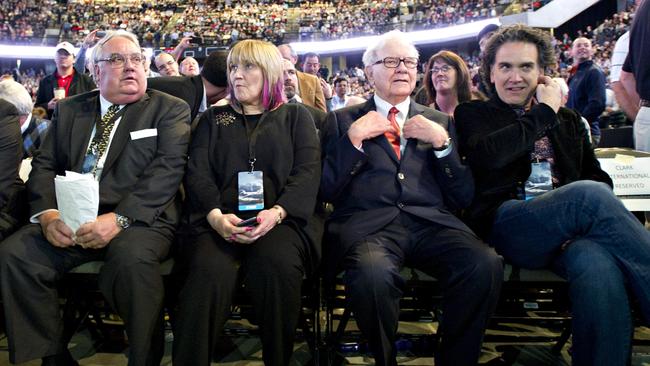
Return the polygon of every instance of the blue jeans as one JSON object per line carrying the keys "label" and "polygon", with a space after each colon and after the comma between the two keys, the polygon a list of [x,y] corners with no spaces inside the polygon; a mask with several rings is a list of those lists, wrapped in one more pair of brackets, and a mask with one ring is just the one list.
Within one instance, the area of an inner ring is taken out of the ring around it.
{"label": "blue jeans", "polygon": [[510,200],[502,204],[497,211],[490,243],[511,263],[524,268],[550,268],[569,281],[569,293],[572,305],[573,365],[627,365],[630,356],[633,327],[627,289],[638,301],[646,322],[650,321],[650,234],[624,206],[607,185],[592,181],[578,181],[559,188],[529,201]]}

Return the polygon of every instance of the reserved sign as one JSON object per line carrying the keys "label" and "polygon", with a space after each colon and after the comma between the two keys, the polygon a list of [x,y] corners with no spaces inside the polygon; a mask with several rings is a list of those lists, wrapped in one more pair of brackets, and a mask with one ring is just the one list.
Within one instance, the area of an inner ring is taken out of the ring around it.
{"label": "reserved sign", "polygon": [[635,157],[627,155],[618,155],[614,158],[602,158],[598,159],[603,170],[609,174],[613,181],[614,185],[614,193],[618,196],[633,196],[646,195],[650,196],[650,157]]}

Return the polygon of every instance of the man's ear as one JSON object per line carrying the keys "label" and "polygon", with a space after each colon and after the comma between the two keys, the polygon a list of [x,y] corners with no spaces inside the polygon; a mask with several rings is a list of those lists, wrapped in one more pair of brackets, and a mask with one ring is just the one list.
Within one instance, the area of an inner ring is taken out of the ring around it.
{"label": "man's ear", "polygon": [[373,70],[372,66],[366,66],[364,69],[367,81],[371,83],[371,85],[372,85],[374,81]]}

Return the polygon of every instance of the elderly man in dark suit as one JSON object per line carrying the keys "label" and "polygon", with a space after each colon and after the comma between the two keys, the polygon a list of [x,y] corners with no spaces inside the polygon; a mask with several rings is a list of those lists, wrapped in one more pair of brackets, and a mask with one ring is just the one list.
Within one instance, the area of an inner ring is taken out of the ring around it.
{"label": "elderly man in dark suit", "polygon": [[22,150],[19,119],[19,111],[15,108],[13,104],[3,99],[0,99],[0,240],[2,240],[17,228],[18,223],[15,202],[16,194],[22,187],[22,182],[19,178],[18,175],[22,154]]}
{"label": "elderly man in dark suit", "polygon": [[[100,41],[93,51],[94,68],[99,90],[59,101],[49,133],[32,163],[33,168],[28,183],[32,224],[26,226],[0,244],[0,279],[9,343],[10,362],[19,363],[36,358],[43,358],[43,365],[77,365],[68,352],[60,317],[56,283],[65,272],[78,265],[93,260],[105,260],[99,276],[99,288],[124,321],[129,343],[129,365],[153,365],[160,361],[152,336],[160,320],[164,290],[158,264],[167,257],[179,216],[179,203],[176,196],[185,168],[189,136],[189,109],[183,101],[159,92],[145,89],[144,60],[136,36],[124,31],[111,32]],[[96,220],[84,224],[75,232],[62,220],[58,210],[54,182],[55,175],[63,175],[67,171],[92,174],[99,183],[99,215]]]}
{"label": "elderly man in dark suit", "polygon": [[334,204],[334,211],[327,226],[335,247],[323,249],[341,256],[335,263],[342,263],[349,303],[362,333],[368,338],[377,365],[396,365],[395,345],[400,299],[404,282],[399,270],[406,264],[434,276],[440,281],[444,294],[442,308],[444,315],[439,330],[442,340],[439,353],[435,355],[437,365],[475,365],[478,361],[484,329],[497,301],[503,270],[501,258],[450,212],[467,205],[472,201],[474,187],[470,170],[462,164],[455,145],[453,126],[449,117],[412,101],[409,97],[415,86],[419,53],[401,32],[394,31],[384,35],[363,54],[367,77],[374,85],[376,94],[367,103],[330,112],[328,119],[325,153],[321,190],[322,198]]}

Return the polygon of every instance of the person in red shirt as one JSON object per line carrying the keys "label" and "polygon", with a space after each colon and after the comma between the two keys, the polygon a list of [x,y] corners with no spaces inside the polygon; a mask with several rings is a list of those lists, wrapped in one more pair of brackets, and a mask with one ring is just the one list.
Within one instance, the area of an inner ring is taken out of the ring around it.
{"label": "person in red shirt", "polygon": [[56,66],[56,71],[45,77],[40,81],[35,104],[35,107],[41,107],[47,110],[48,114],[48,119],[51,119],[54,110],[58,101],[64,97],[80,94],[97,88],[91,77],[78,71],[74,68],[75,50],[73,46],[68,42],[61,42],[56,47],[56,51],[54,59]]}

